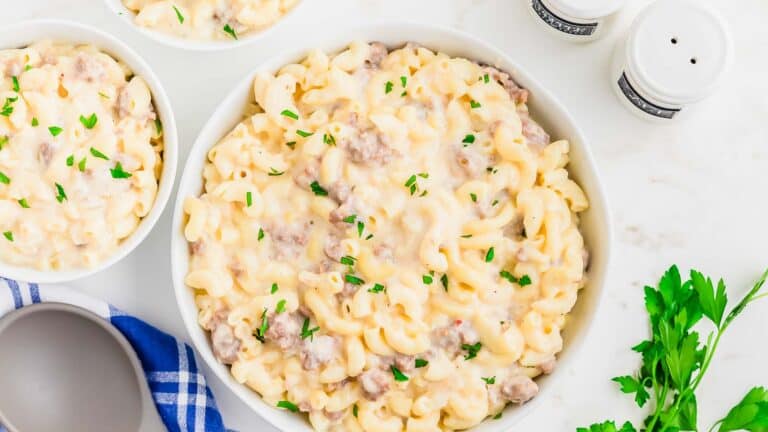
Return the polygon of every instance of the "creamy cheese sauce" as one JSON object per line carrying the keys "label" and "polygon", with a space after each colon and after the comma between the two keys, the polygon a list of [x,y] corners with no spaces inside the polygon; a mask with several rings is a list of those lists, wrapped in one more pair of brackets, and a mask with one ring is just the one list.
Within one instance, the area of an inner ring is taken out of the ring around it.
{"label": "creamy cheese sauce", "polygon": [[389,52],[382,44],[356,43],[335,56],[315,51],[299,64],[287,65],[274,75],[260,74],[254,82],[255,103],[245,120],[208,152],[202,196],[185,198],[186,237],[190,243],[190,266],[185,283],[195,290],[200,324],[211,332],[214,355],[230,367],[235,379],[254,389],[270,404],[307,413],[315,430],[422,431],[466,429],[498,414],[508,403],[523,404],[539,392],[534,377],[551,371],[562,345],[560,332],[585,280],[586,255],[577,214],[589,207],[583,191],[568,177],[568,141],[553,141],[527,113],[527,93],[502,71],[412,45]]}

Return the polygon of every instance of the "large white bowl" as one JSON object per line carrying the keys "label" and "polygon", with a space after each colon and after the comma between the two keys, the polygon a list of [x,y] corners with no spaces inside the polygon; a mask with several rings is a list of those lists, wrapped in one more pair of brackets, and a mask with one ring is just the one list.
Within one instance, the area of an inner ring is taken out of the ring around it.
{"label": "large white bowl", "polygon": [[235,40],[202,40],[190,39],[161,32],[153,29],[140,26],[135,23],[136,12],[130,9],[123,4],[122,0],[104,0],[110,9],[122,20],[130,26],[149,38],[169,46],[186,50],[209,51],[224,50],[234,48],[254,42],[255,42],[289,19],[310,0],[301,0],[290,10],[271,26],[260,31],[250,33],[240,36]]}
{"label": "large white bowl", "polygon": [[105,269],[125,257],[143,241],[158,220],[166,205],[174,183],[178,159],[178,142],[176,126],[170,102],[159,80],[145,61],[129,47],[114,37],[91,27],[68,21],[47,19],[23,22],[0,28],[0,49],[20,48],[45,39],[83,44],[91,44],[125,64],[138,76],[142,77],[150,88],[155,108],[163,125],[164,139],[163,167],[159,183],[159,189],[152,208],[148,215],[142,219],[134,233],[122,242],[112,254],[94,267],[88,268],[58,271],[44,271],[8,265],[0,261],[0,276],[31,282],[44,283],[53,283],[69,281],[82,278]]}
{"label": "large white bowl", "polygon": [[[524,72],[504,53],[473,37],[458,31],[415,24],[379,24],[326,37],[316,35],[311,42],[311,48],[319,48],[327,52],[339,51],[355,40],[380,41],[391,47],[398,47],[409,41],[414,41],[428,48],[494,65],[512,74],[515,80],[531,91],[530,108],[534,117],[555,137],[569,139],[571,143],[571,174],[587,193],[591,203],[590,209],[583,214],[581,227],[591,256],[588,284],[581,292],[576,306],[563,333],[565,347],[559,357],[559,364],[554,373],[538,379],[541,389],[540,395],[532,401],[522,406],[509,406],[501,419],[487,421],[472,430],[477,431],[506,431],[534,408],[551,390],[554,384],[565,372],[583,343],[602,296],[611,240],[611,225],[604,194],[585,137],[562,105],[528,74]],[[242,120],[244,107],[253,100],[252,83],[256,73],[260,71],[273,72],[285,65],[302,59],[307,53],[307,46],[272,59],[241,81],[221,104],[204,127],[192,149],[182,177],[173,216],[172,251],[172,269],[176,298],[187,329],[196,348],[218,377],[239,397],[256,412],[276,427],[291,431],[307,431],[311,429],[302,416],[279,410],[265,403],[256,392],[235,381],[230,374],[229,369],[215,360],[207,334],[197,323],[198,314],[192,290],[183,283],[188,269],[188,246],[183,234],[184,221],[183,202],[185,198],[200,195],[203,185],[202,173],[208,150]]]}

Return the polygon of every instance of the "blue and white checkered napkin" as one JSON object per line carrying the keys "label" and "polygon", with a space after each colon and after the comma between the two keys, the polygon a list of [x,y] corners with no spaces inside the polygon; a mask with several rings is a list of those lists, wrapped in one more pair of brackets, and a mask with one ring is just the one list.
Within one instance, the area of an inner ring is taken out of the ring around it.
{"label": "blue and white checkered napkin", "polygon": [[[115,308],[102,301],[94,299],[76,291],[61,286],[49,287],[18,282],[0,277],[0,316],[28,305],[44,302],[65,303],[86,309],[102,317],[116,327],[132,345],[140,360],[159,414],[169,432],[226,432],[225,428],[213,396],[197,366],[197,361],[192,348],[150,325]],[[7,431],[0,425],[0,432]]]}

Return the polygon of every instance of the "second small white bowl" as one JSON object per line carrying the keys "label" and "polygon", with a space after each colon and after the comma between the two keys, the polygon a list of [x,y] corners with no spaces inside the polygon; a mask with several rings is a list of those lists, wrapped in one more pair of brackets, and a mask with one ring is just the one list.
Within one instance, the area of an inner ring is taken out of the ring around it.
{"label": "second small white bowl", "polygon": [[174,183],[178,160],[178,141],[176,124],[170,102],[158,78],[147,63],[133,50],[115,37],[94,28],[69,21],[47,19],[23,22],[4,27],[0,31],[0,49],[20,48],[45,39],[81,44],[91,44],[127,65],[134,74],[143,78],[150,88],[154,105],[163,127],[164,138],[163,167],[159,182],[159,188],[152,208],[148,215],[142,219],[137,228],[128,238],[124,240],[113,254],[93,268],[56,271],[42,271],[10,265],[0,262],[0,276],[29,282],[46,283],[58,283],[82,278],[107,268],[124,258],[142,242],[154,226],[165,208]]}

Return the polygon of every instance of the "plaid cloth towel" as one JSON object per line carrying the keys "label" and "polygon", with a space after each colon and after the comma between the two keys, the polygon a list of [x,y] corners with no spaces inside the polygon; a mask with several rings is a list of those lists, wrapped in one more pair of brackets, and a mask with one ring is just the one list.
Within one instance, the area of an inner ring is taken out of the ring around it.
{"label": "plaid cloth towel", "polygon": [[[169,432],[226,432],[225,428],[213,396],[197,366],[197,361],[192,348],[166,333],[99,300],[94,299],[76,291],[60,286],[50,287],[18,282],[0,277],[0,317],[11,311],[32,304],[44,302],[66,303],[88,310],[106,319],[123,334],[135,350],[142,365],[159,414]],[[8,432],[1,424],[0,432]]]}

